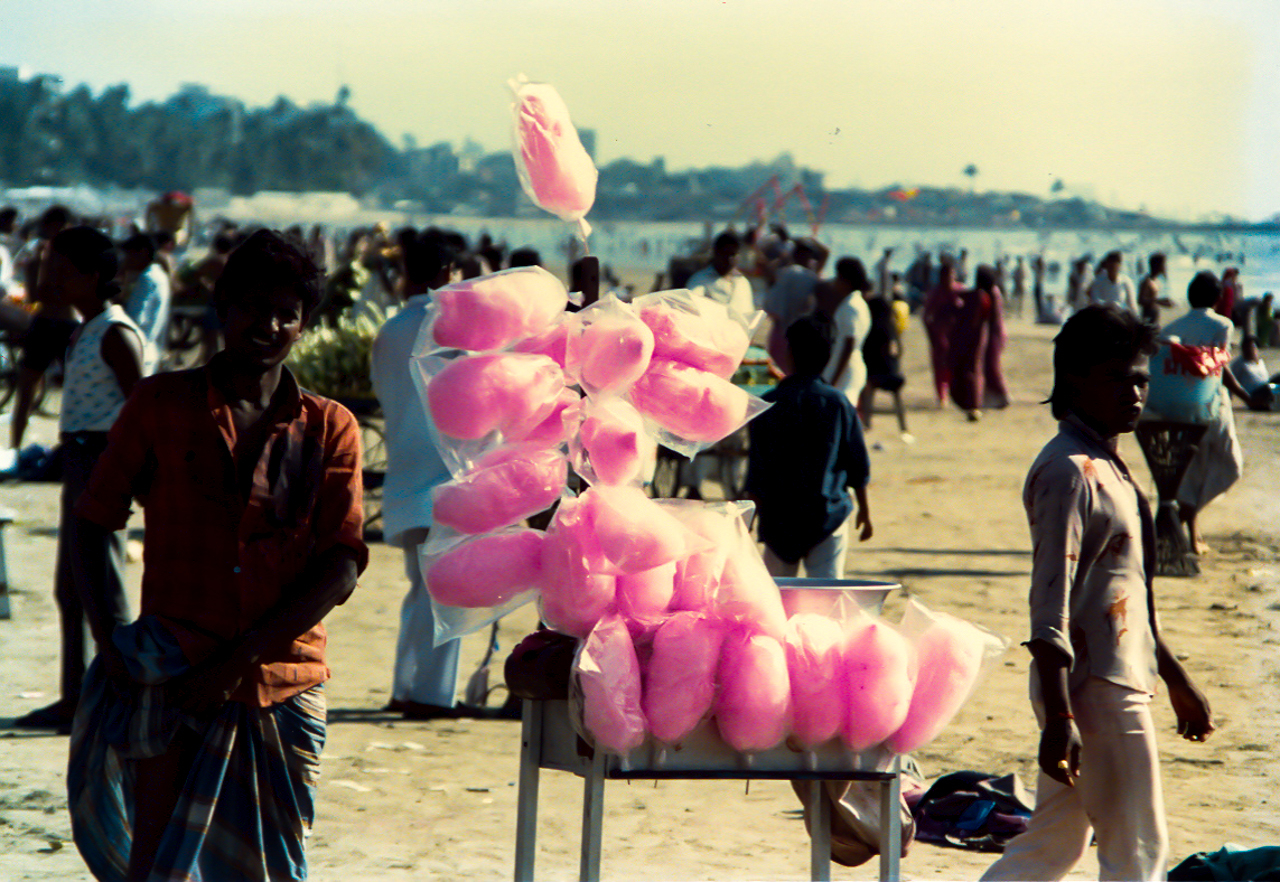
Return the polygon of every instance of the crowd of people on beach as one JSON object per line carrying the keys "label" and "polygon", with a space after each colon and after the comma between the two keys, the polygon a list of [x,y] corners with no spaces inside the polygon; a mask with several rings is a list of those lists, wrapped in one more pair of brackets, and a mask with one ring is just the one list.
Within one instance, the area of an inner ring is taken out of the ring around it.
{"label": "crowd of people on beach", "polygon": [[[420,720],[519,713],[457,704],[460,655],[456,640],[434,647],[434,619],[416,552],[432,527],[431,490],[450,478],[409,366],[434,290],[455,281],[544,262],[536,251],[436,227],[362,227],[336,238],[321,226],[276,231],[219,219],[201,228],[190,200],[169,192],[123,226],[53,205],[25,223],[14,209],[0,209],[0,324],[16,357],[10,439],[0,473],[15,473],[40,385],[61,365],[60,433],[62,492],[54,593],[61,619],[60,698],[14,723],[72,733],[69,787],[77,845],[100,878],[140,879],[199,868],[205,879],[260,866],[265,879],[305,874],[305,835],[314,816],[314,763],[324,734],[325,614],[348,598],[366,561],[358,423],[346,408],[299,386],[284,363],[309,326],[369,313],[380,318],[368,371],[384,422],[387,459],[382,495],[383,540],[403,551],[407,581],[389,711]],[[712,237],[693,263],[656,281],[715,300],[745,319],[761,309],[769,322],[760,339],[772,407],[748,425],[743,484],[720,489],[755,501],[765,563],[773,576],[843,577],[850,534],[872,537],[870,431],[878,391],[891,396],[901,441],[911,444],[904,401],[903,345],[914,311],[926,330],[935,404],[952,403],[972,422],[1011,403],[1001,364],[1010,320],[1034,305],[1034,322],[1064,325],[1055,342],[1053,409],[1063,428],[1032,468],[1025,495],[1035,548],[1032,578],[1033,689],[1043,727],[1041,797],[1027,837],[993,868],[989,878],[1057,878],[1071,868],[1096,829],[1105,871],[1122,878],[1157,878],[1165,866],[1163,812],[1147,702],[1157,676],[1166,683],[1185,737],[1201,741],[1214,729],[1207,702],[1158,635],[1150,595],[1150,511],[1115,449],[1115,439],[1136,427],[1146,390],[1145,362],[1159,343],[1210,350],[1223,379],[1222,402],[1179,491],[1180,514],[1193,547],[1205,548],[1196,516],[1243,474],[1229,394],[1256,410],[1271,409],[1280,388],[1258,353],[1280,337],[1270,295],[1246,302],[1234,271],[1196,273],[1188,292],[1189,313],[1156,331],[1167,296],[1164,254],[1149,254],[1135,286],[1120,251],[1074,261],[1062,298],[1047,294],[1044,256],[1023,255],[969,267],[968,253],[920,253],[904,272],[895,272],[890,248],[869,269],[858,256],[833,254],[818,238],[761,227]],[[145,503],[141,617],[129,616],[122,530],[134,500]],[[601,297],[632,295],[608,269],[579,258],[567,273],[580,310]],[[184,305],[201,343],[196,353],[173,347],[176,307]],[[1107,640],[1121,594],[1133,611],[1114,647]],[[695,466],[681,473],[689,495],[701,495],[708,472]],[[1096,492],[1087,511],[1063,507],[1084,485]],[[1132,782],[1125,799],[1109,802],[1110,775]],[[1111,737],[1118,720],[1142,733],[1142,744]],[[1227,365],[1236,327],[1246,330],[1239,357]],[[261,818],[252,837],[242,836],[246,813]],[[1082,455],[1105,471],[1072,472]],[[1101,539],[1081,519],[1128,543]]]}

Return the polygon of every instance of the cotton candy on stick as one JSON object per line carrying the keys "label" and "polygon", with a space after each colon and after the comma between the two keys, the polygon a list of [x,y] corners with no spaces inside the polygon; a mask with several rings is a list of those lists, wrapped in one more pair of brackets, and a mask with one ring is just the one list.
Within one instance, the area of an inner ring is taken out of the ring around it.
{"label": "cotton candy on stick", "polygon": [[643,667],[643,709],[652,736],[667,744],[677,744],[711,711],[715,696],[715,682],[724,633],[723,625],[714,618],[701,613],[687,611],[670,614],[653,635],[650,654]]}
{"label": "cotton candy on stick", "polygon": [[845,636],[843,626],[833,618],[813,613],[799,613],[789,618],[785,645],[791,688],[793,737],[803,747],[813,747],[834,738],[840,731],[847,714],[845,696]]}
{"label": "cotton candy on stick", "polygon": [[749,393],[715,374],[674,361],[654,357],[647,371],[631,386],[630,399],[639,411],[675,436],[694,443],[709,444],[721,440],[745,423],[750,417],[751,397]]}
{"label": "cotton candy on stick", "polygon": [[471,440],[483,438],[494,430],[500,430],[510,437],[520,437],[538,426],[555,408],[564,388],[563,372],[551,359],[544,356],[512,353],[481,353],[452,360],[430,380],[426,388],[427,404],[439,433],[456,439]]}
{"label": "cotton candy on stick", "polygon": [[639,313],[641,320],[652,330],[655,340],[654,356],[704,370],[728,380],[738,368],[750,344],[749,336],[743,325],[729,314],[723,305],[702,297],[698,303],[686,292],[667,292],[673,295],[683,293],[684,297],[647,295]]}
{"label": "cotton candy on stick", "polygon": [[701,539],[636,487],[595,485],[579,497],[586,507],[601,551],[618,573],[636,573],[674,562],[703,547]]}
{"label": "cotton candy on stick", "polygon": [[720,690],[715,706],[717,726],[724,741],[737,751],[747,753],[767,750],[784,741],[790,727],[790,688],[786,654],[780,642],[766,635],[737,630],[728,635],[723,643],[718,671]]}
{"label": "cotton candy on stick", "polygon": [[513,268],[444,286],[433,293],[433,302],[438,313],[432,325],[433,338],[439,346],[476,351],[499,349],[528,336],[542,332],[564,312],[568,297],[567,289],[557,277],[540,266]]}
{"label": "cotton candy on stick", "polygon": [[766,568],[754,542],[739,519],[735,524],[736,543],[730,548],[722,573],[715,601],[717,613],[724,619],[736,622],[753,631],[765,634],[778,641],[785,639],[787,618],[777,584]]}
{"label": "cotton candy on stick", "polygon": [[916,672],[913,647],[895,627],[866,614],[859,614],[849,628],[844,657],[847,686],[846,696],[847,712],[841,735],[851,751],[864,751],[882,742],[899,729],[906,718],[914,687]]}
{"label": "cotton candy on stick", "polygon": [[669,606],[674,592],[675,561],[635,573],[622,573],[617,576],[617,608],[637,635],[659,626]]}
{"label": "cotton candy on stick", "polygon": [[499,606],[521,593],[541,584],[543,532],[523,528],[468,539],[427,561],[425,581],[429,592],[437,603],[447,606],[467,608],[486,608]]}
{"label": "cotton candy on stick", "polygon": [[586,637],[605,613],[613,609],[617,586],[617,576],[605,571],[607,564],[595,535],[595,528],[589,517],[590,513],[580,498],[564,500],[551,520],[542,549],[542,617],[553,629],[575,637]]}
{"label": "cotton candy on stick", "polygon": [[583,697],[583,723],[598,745],[611,753],[626,754],[643,743],[647,730],[641,704],[642,696],[640,665],[630,633],[620,617],[612,615],[601,620],[590,633],[580,651],[576,666]]}
{"label": "cotton candy on stick", "polygon": [[573,125],[564,102],[552,85],[516,80],[511,84],[516,94],[513,106],[514,122],[514,154],[517,171],[526,194],[540,207],[569,222],[580,221],[589,211],[594,201],[598,174]]}
{"label": "cotton candy on stick", "polygon": [[967,698],[979,675],[984,657],[987,638],[972,624],[947,616],[940,616],[919,635],[915,642],[919,665],[919,673],[904,723],[887,741],[889,748],[899,754],[909,753],[929,742],[950,722]]}
{"label": "cotton candy on stick", "polygon": [[588,394],[626,391],[643,373],[649,365],[654,349],[653,331],[615,298],[611,298],[579,313],[580,329],[568,336],[566,351],[566,371]]}
{"label": "cotton candy on stick", "polygon": [[550,507],[561,494],[567,480],[567,461],[559,450],[526,445],[499,448],[480,460],[475,470],[463,477],[437,487],[433,492],[433,517],[436,522],[469,534],[492,532]]}
{"label": "cotton candy on stick", "polygon": [[583,417],[577,440],[571,444],[576,470],[594,484],[626,484],[641,481],[644,474],[651,469],[656,455],[656,443],[647,430],[638,411],[624,400],[615,396],[601,396],[587,401],[583,408]]}

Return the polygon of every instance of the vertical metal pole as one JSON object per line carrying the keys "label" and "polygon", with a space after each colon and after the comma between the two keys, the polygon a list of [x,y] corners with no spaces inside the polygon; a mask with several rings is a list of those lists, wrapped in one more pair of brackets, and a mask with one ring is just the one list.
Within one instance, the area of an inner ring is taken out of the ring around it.
{"label": "vertical metal pole", "polygon": [[596,747],[590,768],[584,778],[583,826],[582,831],[580,872],[579,879],[583,882],[599,882],[601,863],[605,753]]}
{"label": "vertical metal pole", "polygon": [[815,882],[831,882],[831,803],[824,791],[826,782],[814,779],[810,781],[807,796],[811,844],[810,877]]}
{"label": "vertical metal pole", "polygon": [[885,882],[898,882],[900,875],[900,864],[902,845],[902,828],[900,811],[901,791],[901,756],[895,755],[888,771],[891,777],[881,781],[881,830],[880,881]]}
{"label": "vertical metal pole", "polygon": [[7,566],[4,543],[4,527],[14,520],[14,513],[7,509],[0,509],[0,619],[11,619],[11,613]]}
{"label": "vertical metal pole", "polygon": [[543,702],[527,700],[523,701],[522,716],[522,739],[520,761],[517,808],[515,860],[514,875],[515,882],[533,882],[536,847],[538,793],[541,767]]}

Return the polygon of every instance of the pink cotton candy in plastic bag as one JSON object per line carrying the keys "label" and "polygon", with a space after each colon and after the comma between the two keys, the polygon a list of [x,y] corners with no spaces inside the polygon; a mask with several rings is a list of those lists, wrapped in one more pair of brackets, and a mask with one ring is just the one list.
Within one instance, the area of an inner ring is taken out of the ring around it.
{"label": "pink cotton candy in plastic bag", "polygon": [[982,632],[969,623],[948,616],[938,618],[918,636],[915,642],[919,665],[919,673],[904,723],[887,741],[889,748],[899,754],[909,753],[933,740],[952,719],[967,698],[980,673],[987,641]]}
{"label": "pink cotton candy in plastic bag", "polygon": [[567,106],[554,88],[547,84],[515,80],[510,84],[516,93],[514,106],[514,154],[517,171],[524,190],[537,205],[567,221],[578,221],[586,215],[594,202],[598,172],[571,122]]}
{"label": "pink cotton candy in plastic bag", "polygon": [[541,582],[543,532],[529,529],[518,529],[469,539],[434,557],[426,568],[426,584],[430,594],[437,603],[447,606],[469,608],[483,608],[499,606],[524,591],[538,586]]}
{"label": "pink cotton candy in plastic bag", "polygon": [[736,526],[738,541],[729,551],[721,577],[716,600],[716,610],[723,618],[738,622],[750,629],[770,636],[779,641],[785,638],[787,618],[777,584],[766,568],[754,543],[740,520]]}
{"label": "pink cotton candy in plastic bag", "polygon": [[541,267],[533,266],[509,269],[447,285],[433,292],[432,298],[438,313],[432,326],[433,339],[439,346],[476,351],[500,349],[515,341],[543,331],[564,312],[568,298],[567,290],[557,277]]}
{"label": "pink cotton candy in plastic bag", "polygon": [[630,399],[638,410],[675,436],[693,442],[708,444],[721,440],[745,423],[752,414],[751,395],[720,376],[674,361],[654,357],[647,371],[630,388]]}
{"label": "pink cotton candy in plastic bag", "polygon": [[562,318],[542,331],[517,341],[511,345],[511,351],[532,354],[544,355],[550,358],[564,370],[566,363],[566,347],[568,336],[577,329],[577,319],[573,314],[565,313]]}
{"label": "pink cotton candy in plastic bag", "polygon": [[780,642],[766,635],[734,631],[724,639],[718,671],[720,690],[715,706],[715,716],[721,737],[733,749],[746,753],[762,751],[776,746],[786,738],[790,725],[790,687],[786,654]]}
{"label": "pink cotton candy in plastic bag", "polygon": [[582,693],[584,726],[599,747],[614,754],[625,754],[640,746],[647,736],[642,704],[641,671],[634,644],[627,627],[620,617],[611,615],[601,620],[590,633],[580,651],[575,665]]}
{"label": "pink cotton candy in plastic bag", "polygon": [[560,505],[546,533],[542,557],[541,611],[543,619],[554,629],[576,637],[585,637],[605,613],[613,609],[616,593],[616,575],[605,572],[606,562],[598,544],[588,511],[580,499],[565,499]]}
{"label": "pink cotton candy in plastic bag", "polygon": [[704,540],[706,547],[677,562],[675,591],[670,608],[676,610],[709,611],[713,609],[728,553],[740,542],[737,527],[743,513],[751,508],[751,503],[706,503],[687,500],[663,500],[658,503]]}
{"label": "pink cotton candy in plastic bag", "polygon": [[480,439],[496,429],[512,437],[520,437],[537,427],[554,409],[564,388],[563,373],[552,360],[543,356],[508,353],[482,353],[452,360],[431,379],[426,388],[428,406],[438,431],[449,437],[466,440]]}
{"label": "pink cotton candy in plastic bag", "polygon": [[[734,374],[751,344],[746,329],[720,304],[708,300],[705,304],[693,304],[691,295],[680,299],[655,299],[640,307],[640,319],[652,330],[655,340],[654,357],[671,360],[709,372],[727,380]],[[681,308],[686,303],[692,305]]]}
{"label": "pink cotton candy in plastic bag", "polygon": [[617,609],[638,634],[656,627],[669,607],[674,591],[675,561],[654,568],[634,573],[622,573],[617,576]]}
{"label": "pink cotton candy in plastic bag", "polygon": [[568,337],[566,351],[566,371],[589,395],[625,391],[643,374],[650,363],[654,347],[653,332],[614,297],[578,314],[581,329]]}
{"label": "pink cotton candy in plastic bag", "polygon": [[491,532],[549,508],[562,493],[567,477],[568,465],[564,455],[557,450],[522,445],[500,449],[482,459],[474,471],[463,477],[437,487],[433,492],[433,515],[435,522],[472,535]]}
{"label": "pink cotton candy in plastic bag", "polygon": [[643,419],[635,408],[624,400],[613,395],[588,400],[583,407],[583,417],[577,441],[571,445],[576,470],[594,484],[626,484],[643,481],[643,476],[651,472],[656,456],[656,443],[645,427]]}
{"label": "pink cotton candy in plastic bag", "polygon": [[834,738],[840,731],[846,717],[844,629],[835,619],[813,613],[798,613],[789,619],[785,646],[790,679],[792,708],[792,735],[802,747],[813,747]]}
{"label": "pink cotton candy in plastic bag", "polygon": [[596,485],[584,493],[581,499],[588,508],[599,546],[606,558],[619,572],[634,573],[659,567],[677,560],[703,547],[698,537],[636,487]]}
{"label": "pink cotton candy in plastic bag", "polygon": [[844,740],[850,749],[861,752],[879,744],[899,729],[906,718],[914,688],[916,665],[911,644],[897,629],[885,622],[867,615],[858,615],[850,629],[845,649],[846,691],[847,713],[842,732]]}
{"label": "pink cotton candy in plastic bag", "polygon": [[551,410],[543,420],[526,432],[522,432],[518,429],[510,430],[506,435],[506,440],[545,447],[557,447],[567,442],[576,434],[581,421],[581,397],[574,389],[563,388],[557,397]]}
{"label": "pink cotton candy in plastic bag", "polygon": [[676,744],[698,725],[711,710],[715,699],[715,682],[724,634],[723,624],[708,615],[692,612],[678,612],[669,616],[654,633],[649,657],[643,669],[643,708],[649,728],[654,737],[667,744]]}

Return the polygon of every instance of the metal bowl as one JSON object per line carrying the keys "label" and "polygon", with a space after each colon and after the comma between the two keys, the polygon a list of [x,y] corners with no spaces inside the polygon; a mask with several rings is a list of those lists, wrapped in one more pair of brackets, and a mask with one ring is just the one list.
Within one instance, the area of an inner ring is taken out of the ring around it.
{"label": "metal bowl", "polygon": [[780,577],[775,579],[780,589],[784,609],[788,617],[797,613],[814,613],[830,616],[839,616],[845,610],[852,609],[846,605],[851,603],[870,613],[879,614],[890,591],[901,588],[901,583],[855,579],[821,579]]}

